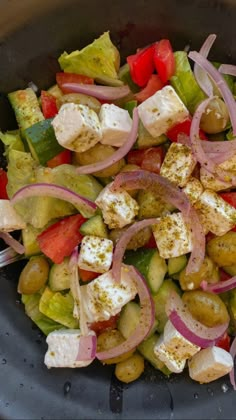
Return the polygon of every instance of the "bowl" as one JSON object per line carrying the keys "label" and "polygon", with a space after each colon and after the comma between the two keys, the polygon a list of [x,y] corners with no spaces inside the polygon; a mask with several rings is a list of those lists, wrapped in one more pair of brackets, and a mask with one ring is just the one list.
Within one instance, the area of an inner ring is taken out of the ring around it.
{"label": "bowl", "polygon": [[[74,370],[62,369],[47,370],[43,362],[46,349],[45,339],[26,316],[16,291],[17,278],[22,267],[22,263],[15,263],[0,271],[0,293],[1,297],[0,314],[0,417],[6,419],[167,419],[234,419],[235,395],[230,385],[228,376],[209,384],[201,385],[191,380],[187,374],[173,375],[168,379],[160,372],[148,366],[141,378],[137,381],[128,385],[122,384],[115,379],[113,367],[103,367],[98,361],[86,368]],[[121,51],[123,59],[137,48],[164,37],[170,39],[175,49],[182,49],[187,45],[198,50],[208,33],[216,33],[218,37],[211,58],[229,63],[236,59],[235,27],[236,13],[236,4],[234,0],[138,0],[134,1],[120,0],[76,0],[54,0],[50,2],[42,0],[1,0],[0,12],[0,126],[2,130],[15,128],[15,120],[5,95],[9,91],[26,87],[31,80],[41,88],[47,88],[53,83],[55,73],[58,68],[57,58],[65,49],[71,51],[86,45],[106,30],[110,30],[112,39]]]}

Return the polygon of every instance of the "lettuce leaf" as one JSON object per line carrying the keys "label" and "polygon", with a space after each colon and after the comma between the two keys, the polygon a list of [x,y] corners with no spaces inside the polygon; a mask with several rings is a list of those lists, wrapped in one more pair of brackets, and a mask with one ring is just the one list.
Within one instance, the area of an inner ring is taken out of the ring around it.
{"label": "lettuce leaf", "polygon": [[4,133],[3,134],[0,130],[0,139],[3,143],[5,148],[5,153],[7,160],[10,150],[24,151],[24,145],[21,139],[21,138],[19,130],[16,130],[12,131],[8,131]]}

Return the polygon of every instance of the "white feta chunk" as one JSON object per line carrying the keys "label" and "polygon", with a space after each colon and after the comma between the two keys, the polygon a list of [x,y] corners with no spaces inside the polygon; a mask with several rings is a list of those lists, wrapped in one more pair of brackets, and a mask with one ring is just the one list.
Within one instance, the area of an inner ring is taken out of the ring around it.
{"label": "white feta chunk", "polygon": [[103,273],[109,270],[112,262],[113,250],[113,243],[111,240],[91,235],[85,235],[82,240],[81,245],[78,262],[78,266],[83,269],[99,273]]}
{"label": "white feta chunk", "polygon": [[162,217],[158,223],[152,226],[152,228],[156,243],[161,257],[166,259],[167,258],[177,257],[184,254],[188,253],[192,251],[192,235],[190,230],[185,223],[182,215],[179,211],[179,213],[175,213]]}
{"label": "white feta chunk", "polygon": [[208,189],[218,192],[216,191],[220,191],[231,188],[231,184],[216,177],[214,175],[208,171],[203,167],[201,167],[200,170],[200,179],[204,189]]}
{"label": "white feta chunk", "polygon": [[81,299],[83,299],[85,309],[88,322],[91,322],[107,320],[120,312],[123,306],[131,300],[133,300],[137,293],[136,285],[132,277],[129,273],[128,266],[122,265],[120,282],[115,281],[112,275],[112,270],[101,275],[86,285],[81,287]]}
{"label": "white feta chunk", "polygon": [[229,231],[235,226],[236,222],[236,209],[228,203],[215,192],[210,190],[205,190],[200,196],[194,206],[197,210],[200,220],[204,227],[216,235],[219,236],[223,235]]}
{"label": "white feta chunk", "polygon": [[164,340],[163,336],[164,335],[160,336],[154,348],[154,352],[157,357],[164,363],[171,372],[177,373],[181,373],[184,369],[186,362],[186,360],[178,357],[175,353],[168,351],[168,350],[164,342]]}
{"label": "white feta chunk", "polygon": [[[53,331],[47,336],[46,341],[48,345],[48,349],[45,355],[44,364],[49,368],[76,368],[88,366],[93,360],[79,361],[78,362],[77,358],[79,351],[81,332],[79,329],[60,329],[62,330]],[[94,334],[92,331],[90,334]]]}
{"label": "white feta chunk", "polygon": [[128,139],[132,126],[132,120],[127,110],[121,108],[113,104],[102,104],[99,114],[102,132],[102,136],[101,143],[104,144],[113,146],[118,147],[122,146]]}
{"label": "white feta chunk", "polygon": [[102,137],[102,133],[100,123],[96,112],[85,105],[70,103],[66,103],[60,108],[59,112],[52,122],[57,140],[60,145],[70,150],[78,152],[83,152],[93,147]]}
{"label": "white feta chunk", "polygon": [[218,347],[214,346],[202,350],[195,355],[190,359],[188,363],[189,369],[189,374],[192,379],[201,383],[208,383],[217,379],[229,373],[234,365],[232,357],[227,351]]}
{"label": "white feta chunk", "polygon": [[139,116],[143,124],[147,130],[153,137],[157,137],[161,135],[166,133],[172,126],[183,121],[188,117],[189,113],[187,109],[184,104],[171,86],[166,86],[158,91],[138,106],[138,110]]}
{"label": "white feta chunk", "polygon": [[188,146],[177,143],[172,143],[167,152],[164,160],[161,167],[160,171],[160,175],[168,179],[176,185],[182,187],[186,185],[190,178],[196,164],[196,160],[192,153],[190,148]]}
{"label": "white feta chunk", "polygon": [[26,224],[19,214],[17,213],[9,200],[0,199],[0,231],[5,232],[10,232],[16,230],[24,229],[26,226]]}
{"label": "white feta chunk", "polygon": [[193,177],[191,177],[183,189],[183,191],[188,197],[191,204],[194,204],[198,199],[202,193],[203,191],[203,187],[201,183],[197,178]]}
{"label": "white feta chunk", "polygon": [[167,321],[167,322],[164,329],[164,343],[167,350],[168,351],[175,354],[175,356],[179,359],[184,359],[184,360],[188,359],[198,352],[199,350],[200,352],[200,347],[192,343],[181,335],[176,329],[171,322],[172,321]]}
{"label": "white feta chunk", "polygon": [[121,228],[128,224],[130,224],[138,213],[139,207],[137,203],[125,190],[121,188],[115,191],[112,191],[112,187],[113,183],[110,183],[101,191],[97,198],[95,202],[102,211],[103,217],[105,222],[109,227],[110,229],[115,228]]}

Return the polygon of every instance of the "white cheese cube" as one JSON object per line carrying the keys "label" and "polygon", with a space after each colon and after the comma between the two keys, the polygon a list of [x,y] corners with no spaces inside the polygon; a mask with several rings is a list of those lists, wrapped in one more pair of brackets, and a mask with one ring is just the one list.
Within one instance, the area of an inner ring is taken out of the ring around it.
{"label": "white cheese cube", "polygon": [[85,235],[82,240],[81,245],[78,262],[78,266],[83,269],[99,273],[103,273],[109,270],[112,262],[113,250],[113,242],[108,239],[90,235]]}
{"label": "white cheese cube", "polygon": [[205,190],[194,205],[199,215],[200,220],[204,227],[216,235],[219,236],[223,235],[229,231],[235,226],[236,222],[236,209],[220,197],[216,192],[209,190]]}
{"label": "white cheese cube", "polygon": [[108,225],[110,229],[115,228],[121,228],[128,224],[130,224],[138,213],[139,207],[137,203],[126,191],[121,188],[115,191],[112,191],[112,187],[113,183],[110,183],[101,191],[97,198],[95,202],[102,211],[103,217],[106,224]]}
{"label": "white cheese cube", "polygon": [[182,187],[186,185],[190,178],[196,164],[196,160],[191,151],[190,147],[177,143],[172,143],[167,152],[164,160],[161,167],[160,171],[160,175],[168,179],[176,185]]}
{"label": "white cheese cube", "polygon": [[60,145],[70,150],[78,152],[83,152],[94,146],[102,137],[102,133],[99,120],[96,112],[85,105],[70,103],[66,103],[60,108],[59,112],[52,122],[57,140]]}
{"label": "white cheese cube", "polygon": [[9,200],[0,199],[0,231],[4,232],[8,232],[16,230],[24,229],[26,226],[26,224],[19,214],[18,215],[14,208]]}
{"label": "white cheese cube", "polygon": [[167,321],[167,322],[164,329],[164,343],[167,350],[168,351],[175,354],[175,356],[179,359],[184,359],[184,360],[188,359],[198,352],[199,350],[200,352],[200,347],[195,345],[185,338],[178,332],[171,322],[172,321]]}
{"label": "white cheese cube", "polygon": [[128,139],[132,126],[132,120],[127,110],[125,110],[113,104],[102,104],[99,114],[102,132],[102,136],[101,143],[104,144],[113,146],[118,147],[122,146]]}
{"label": "white cheese cube", "polygon": [[200,179],[204,189],[208,189],[218,192],[216,191],[220,191],[231,188],[231,184],[216,177],[214,175],[208,171],[203,167],[201,167],[200,170]]}
{"label": "white cheese cube", "polygon": [[166,133],[172,126],[183,121],[188,117],[189,113],[187,109],[184,104],[171,86],[166,86],[158,91],[138,106],[138,110],[139,116],[143,124],[147,130],[153,137],[157,137],[161,135]]}
{"label": "white cheese cube", "polygon": [[[81,333],[80,330],[72,329],[61,330],[53,331],[47,336],[46,341],[48,345],[48,349],[45,355],[44,364],[49,368],[55,367],[56,368],[66,368],[64,367],[72,368],[76,368],[88,366],[93,360],[79,361],[78,362],[77,358],[79,350]],[[90,334],[94,334],[92,331]]]}
{"label": "white cheese cube", "polygon": [[121,310],[123,306],[131,300],[133,300],[137,293],[136,285],[129,273],[128,267],[122,264],[121,276],[120,283],[114,280],[111,270],[101,275],[86,285],[81,287],[81,295],[83,300],[87,318],[89,322],[108,320],[112,316],[118,314]]}
{"label": "white cheese cube", "polygon": [[228,352],[221,348],[214,346],[202,350],[195,355],[190,359],[188,363],[189,369],[189,374],[192,379],[201,383],[208,383],[217,379],[229,373],[234,365],[232,357]]}
{"label": "white cheese cube", "polygon": [[179,211],[179,213],[175,213],[162,217],[158,223],[152,226],[153,233],[159,250],[160,256],[163,258],[168,258],[177,257],[184,254],[188,253],[192,251],[192,237],[190,229],[186,225],[182,215]]}
{"label": "white cheese cube", "polygon": [[181,373],[184,369],[186,362],[186,360],[178,357],[175,353],[168,351],[168,350],[164,342],[163,336],[160,336],[154,348],[154,352],[157,357],[166,365],[171,372],[177,373]]}
{"label": "white cheese cube", "polygon": [[191,177],[183,189],[183,191],[187,196],[192,205],[193,204],[198,200],[203,191],[203,187],[201,183],[197,178],[193,177]]}

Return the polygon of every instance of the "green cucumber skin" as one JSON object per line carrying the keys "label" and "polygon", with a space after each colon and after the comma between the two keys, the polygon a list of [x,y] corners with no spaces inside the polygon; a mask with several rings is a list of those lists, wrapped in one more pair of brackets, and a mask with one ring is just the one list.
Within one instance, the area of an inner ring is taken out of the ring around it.
{"label": "green cucumber skin", "polygon": [[23,131],[34,124],[44,120],[44,117],[39,106],[38,99],[35,93],[31,88],[28,88],[24,90],[19,90],[12,92],[8,94],[8,98],[14,111],[19,128]]}

